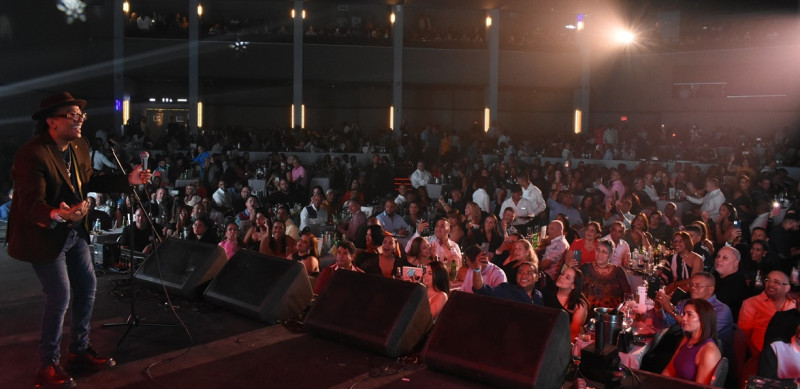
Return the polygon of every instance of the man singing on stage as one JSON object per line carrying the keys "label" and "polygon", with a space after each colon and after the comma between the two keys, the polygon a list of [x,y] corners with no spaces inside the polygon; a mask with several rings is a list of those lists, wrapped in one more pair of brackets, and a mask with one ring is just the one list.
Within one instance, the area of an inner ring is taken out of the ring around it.
{"label": "man singing on stage", "polygon": [[45,97],[32,118],[38,122],[36,135],[17,152],[12,169],[12,175],[15,183],[7,236],[9,256],[30,263],[41,283],[46,298],[39,347],[41,365],[36,374],[36,384],[69,387],[77,386],[72,377],[62,369],[60,361],[60,345],[63,323],[72,291],[72,307],[71,338],[66,366],[71,369],[97,369],[114,366],[116,362],[111,358],[98,356],[89,343],[89,329],[97,284],[90,249],[86,217],[89,210],[85,195],[90,192],[118,193],[127,191],[130,185],[137,185],[149,181],[151,174],[138,167],[128,176],[94,176],[88,141],[81,138],[81,128],[87,116],[82,111],[86,104],[85,100],[75,99],[65,92]]}

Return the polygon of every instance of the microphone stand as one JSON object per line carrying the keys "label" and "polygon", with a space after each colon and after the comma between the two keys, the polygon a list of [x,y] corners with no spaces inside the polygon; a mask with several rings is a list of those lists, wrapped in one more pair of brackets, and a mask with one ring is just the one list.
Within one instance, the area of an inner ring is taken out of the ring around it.
{"label": "microphone stand", "polygon": [[[109,323],[103,324],[103,328],[110,327],[117,327],[126,326],[127,329],[117,343],[117,348],[119,348],[132,329],[141,326],[168,327],[174,327],[178,324],[156,323],[145,323],[136,313],[135,307],[137,296],[137,290],[134,278],[134,231],[135,225],[132,221],[128,226],[130,243],[129,241],[128,251],[130,256],[128,269],[129,275],[129,283],[131,290],[130,312],[126,322]],[[140,197],[135,186],[130,186],[130,190],[129,197],[132,197],[140,208],[147,219],[154,238],[153,247],[153,253],[155,253],[156,247],[163,242],[163,238],[158,233],[148,212],[146,212]],[[127,175],[127,171],[121,163],[115,149],[111,147],[112,154],[116,163],[122,174]],[[132,220],[134,207],[129,207],[127,216]]]}

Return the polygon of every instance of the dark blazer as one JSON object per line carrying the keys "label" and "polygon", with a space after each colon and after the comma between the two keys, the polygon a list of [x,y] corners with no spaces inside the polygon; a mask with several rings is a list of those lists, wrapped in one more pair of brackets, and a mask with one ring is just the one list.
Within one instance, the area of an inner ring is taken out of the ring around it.
{"label": "dark blazer", "polygon": [[[74,188],[70,180],[61,152],[47,131],[37,135],[17,151],[12,169],[12,176],[14,180],[14,196],[12,200],[7,232],[8,252],[11,257],[21,260],[36,263],[45,263],[54,261],[64,246],[70,227],[70,223],[58,223],[50,219],[50,212],[59,206],[59,194],[68,191],[79,193],[82,199],[90,192],[120,193],[129,190],[128,179],[125,175],[107,176],[93,176],[93,172],[88,142],[83,138],[70,142],[76,161],[75,169],[81,182],[80,188]],[[85,223],[81,223],[82,228],[86,229]]]}

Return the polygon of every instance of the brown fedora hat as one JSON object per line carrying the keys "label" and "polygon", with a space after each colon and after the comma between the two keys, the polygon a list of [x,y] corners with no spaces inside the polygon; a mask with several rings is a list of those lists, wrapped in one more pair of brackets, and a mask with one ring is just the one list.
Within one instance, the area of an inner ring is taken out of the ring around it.
{"label": "brown fedora hat", "polygon": [[42,118],[57,108],[65,106],[77,106],[83,109],[86,105],[87,101],[80,99],[75,99],[69,92],[60,92],[62,93],[53,94],[40,101],[40,109],[32,115],[32,119],[37,120]]}

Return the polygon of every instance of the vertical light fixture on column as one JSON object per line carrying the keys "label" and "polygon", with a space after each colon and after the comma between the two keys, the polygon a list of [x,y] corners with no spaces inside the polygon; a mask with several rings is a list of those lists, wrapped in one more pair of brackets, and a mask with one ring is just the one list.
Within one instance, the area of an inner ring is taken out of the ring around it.
{"label": "vertical light fixture on column", "polygon": [[394,106],[390,106],[389,109],[389,128],[392,132],[394,129]]}
{"label": "vertical light fixture on column", "polygon": [[128,0],[124,1],[122,5],[122,9],[125,14],[128,14],[130,10],[130,5],[128,1],[126,1]]}
{"label": "vertical light fixture on column", "polygon": [[293,103],[290,107],[290,128],[293,129],[295,128],[295,117],[294,113],[295,111],[295,107]]}
{"label": "vertical light fixture on column", "polygon": [[582,112],[580,109],[576,109],[574,115],[574,133],[579,135],[582,131]]}
{"label": "vertical light fixture on column", "polygon": [[129,96],[125,96],[122,102],[122,120],[123,124],[128,123],[130,116],[130,100]]}
{"label": "vertical light fixture on column", "polygon": [[200,3],[198,3],[197,10],[197,15],[200,17],[202,17],[204,9],[203,10],[203,5]]}
{"label": "vertical light fixture on column", "polygon": [[200,100],[197,103],[197,127],[202,129],[203,125],[203,104]]}
{"label": "vertical light fixture on column", "polygon": [[484,133],[488,132],[489,129],[491,124],[491,112],[490,108],[486,107],[484,111]]}

